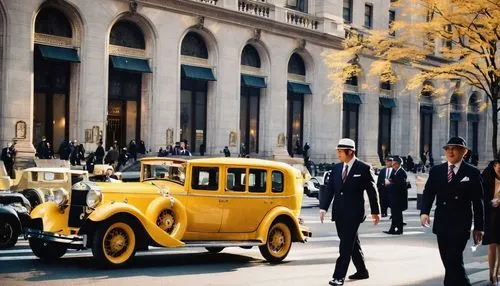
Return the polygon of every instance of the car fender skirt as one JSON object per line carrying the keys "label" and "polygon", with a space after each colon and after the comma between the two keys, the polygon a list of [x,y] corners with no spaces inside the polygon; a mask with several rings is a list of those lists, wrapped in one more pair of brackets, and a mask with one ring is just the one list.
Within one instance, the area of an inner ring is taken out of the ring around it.
{"label": "car fender skirt", "polygon": [[286,223],[290,228],[292,234],[292,238],[294,242],[305,242],[307,239],[302,232],[297,218],[296,219],[294,215],[290,209],[280,206],[278,206],[269,211],[264,218],[261,223],[257,231],[257,238],[263,242],[267,242],[268,231],[272,225],[276,220],[280,220]]}
{"label": "car fender skirt", "polygon": [[54,202],[47,202],[39,205],[33,209],[30,215],[32,219],[41,218],[43,222],[43,232],[53,232],[55,233],[66,227],[67,227],[68,216],[69,212],[68,211],[62,212],[59,206]]}
{"label": "car fender skirt", "polygon": [[100,205],[92,212],[88,218],[90,220],[93,222],[99,222],[104,221],[109,218],[113,216],[118,214],[125,213],[134,216],[142,225],[144,229],[148,234],[154,242],[161,246],[166,247],[177,247],[182,246],[185,244],[177,239],[171,236],[156,225],[156,221],[151,221],[138,209],[134,206],[125,203],[119,202],[110,203],[112,202]]}
{"label": "car fender skirt", "polygon": [[187,226],[187,215],[185,207],[181,202],[173,197],[169,196],[164,196],[154,199],[148,206],[145,215],[148,221],[155,222],[157,226],[159,223],[163,223],[159,220],[160,216],[164,216],[166,211],[170,209],[169,217],[175,221],[175,225],[171,227],[172,229],[169,235],[178,240],[181,240],[186,230]]}

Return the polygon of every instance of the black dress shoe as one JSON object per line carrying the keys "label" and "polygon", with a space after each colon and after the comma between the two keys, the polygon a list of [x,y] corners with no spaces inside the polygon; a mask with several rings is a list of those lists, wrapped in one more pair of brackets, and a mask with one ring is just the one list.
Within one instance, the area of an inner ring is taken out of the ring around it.
{"label": "black dress shoe", "polygon": [[347,277],[350,279],[353,280],[360,280],[367,279],[369,278],[369,274],[368,271],[360,272],[359,271]]}
{"label": "black dress shoe", "polygon": [[384,233],[394,235],[392,234],[396,234],[396,232],[394,230],[391,230],[387,231],[383,231]]}
{"label": "black dress shoe", "polygon": [[403,222],[403,226],[406,226],[408,224],[405,222]]}
{"label": "black dress shoe", "polygon": [[339,279],[333,278],[333,279],[329,281],[329,285],[336,286],[340,286],[344,285],[344,279]]}

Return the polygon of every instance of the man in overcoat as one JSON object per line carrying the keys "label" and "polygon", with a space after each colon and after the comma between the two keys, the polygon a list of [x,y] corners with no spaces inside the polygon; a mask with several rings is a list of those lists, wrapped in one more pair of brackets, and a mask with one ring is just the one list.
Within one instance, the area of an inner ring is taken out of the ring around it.
{"label": "man in overcoat", "polygon": [[388,180],[388,184],[386,185],[389,199],[389,204],[391,208],[391,212],[392,222],[389,231],[383,231],[389,234],[399,235],[403,234],[403,210],[405,210],[407,205],[407,174],[405,170],[401,167],[402,161],[400,156],[395,156],[392,164],[393,168],[392,174]]}
{"label": "man in overcoat", "polygon": [[340,140],[337,146],[337,155],[341,163],[336,164],[333,168],[329,179],[327,187],[320,196],[320,221],[323,222],[328,209],[333,199],[332,210],[332,218],[335,222],[340,242],[339,249],[340,255],[336,262],[333,278],[328,284],[336,286],[343,285],[351,258],[356,268],[357,272],[349,277],[349,279],[369,279],[369,274],[366,267],[358,236],[358,229],[360,225],[365,219],[364,196],[363,196],[365,189],[369,199],[373,223],[378,224],[380,220],[380,213],[375,182],[372,168],[367,164],[357,159],[355,155],[355,141],[345,138]]}
{"label": "man in overcoat", "polygon": [[392,168],[393,158],[388,156],[385,160],[385,167],[380,170],[377,180],[377,185],[379,196],[380,205],[381,209],[381,213],[382,217],[387,217],[387,211],[389,207],[389,202],[388,191],[386,187],[386,179],[388,180],[392,174]]}
{"label": "man in overcoat", "polygon": [[447,162],[436,166],[431,169],[424,189],[420,219],[423,226],[428,227],[431,221],[429,216],[434,199],[436,198],[436,206],[434,217],[433,231],[436,235],[440,254],[445,269],[444,286],[452,286],[471,285],[464,268],[463,257],[463,252],[471,234],[471,225],[474,220],[473,238],[476,244],[481,241],[484,222],[483,203],[483,188],[479,170],[462,160],[467,151],[466,141],[460,137],[452,137],[444,147],[446,156]]}

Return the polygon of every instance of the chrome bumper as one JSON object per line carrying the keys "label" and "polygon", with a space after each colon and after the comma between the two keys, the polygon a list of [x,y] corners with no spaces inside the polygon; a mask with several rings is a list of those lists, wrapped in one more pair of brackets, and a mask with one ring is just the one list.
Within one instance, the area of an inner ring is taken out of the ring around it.
{"label": "chrome bumper", "polygon": [[29,239],[31,238],[63,244],[65,244],[68,248],[77,249],[82,249],[86,247],[87,243],[87,235],[65,235],[54,233],[40,231],[42,230],[28,228],[25,232],[25,237]]}

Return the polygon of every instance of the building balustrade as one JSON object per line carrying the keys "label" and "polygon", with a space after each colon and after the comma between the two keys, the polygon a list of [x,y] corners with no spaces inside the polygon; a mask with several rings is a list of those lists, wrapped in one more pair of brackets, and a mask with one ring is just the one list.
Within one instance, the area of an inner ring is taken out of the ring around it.
{"label": "building balustrade", "polygon": [[287,23],[293,25],[302,27],[308,29],[314,30],[318,30],[319,23],[320,23],[319,18],[308,14],[296,11],[289,9],[285,9],[286,17],[285,16],[286,22]]}
{"label": "building balustrade", "polygon": [[273,18],[275,17],[270,17],[274,11],[274,5],[269,4],[264,1],[243,0],[239,0],[238,3],[238,11],[245,13],[254,15],[266,18]]}

